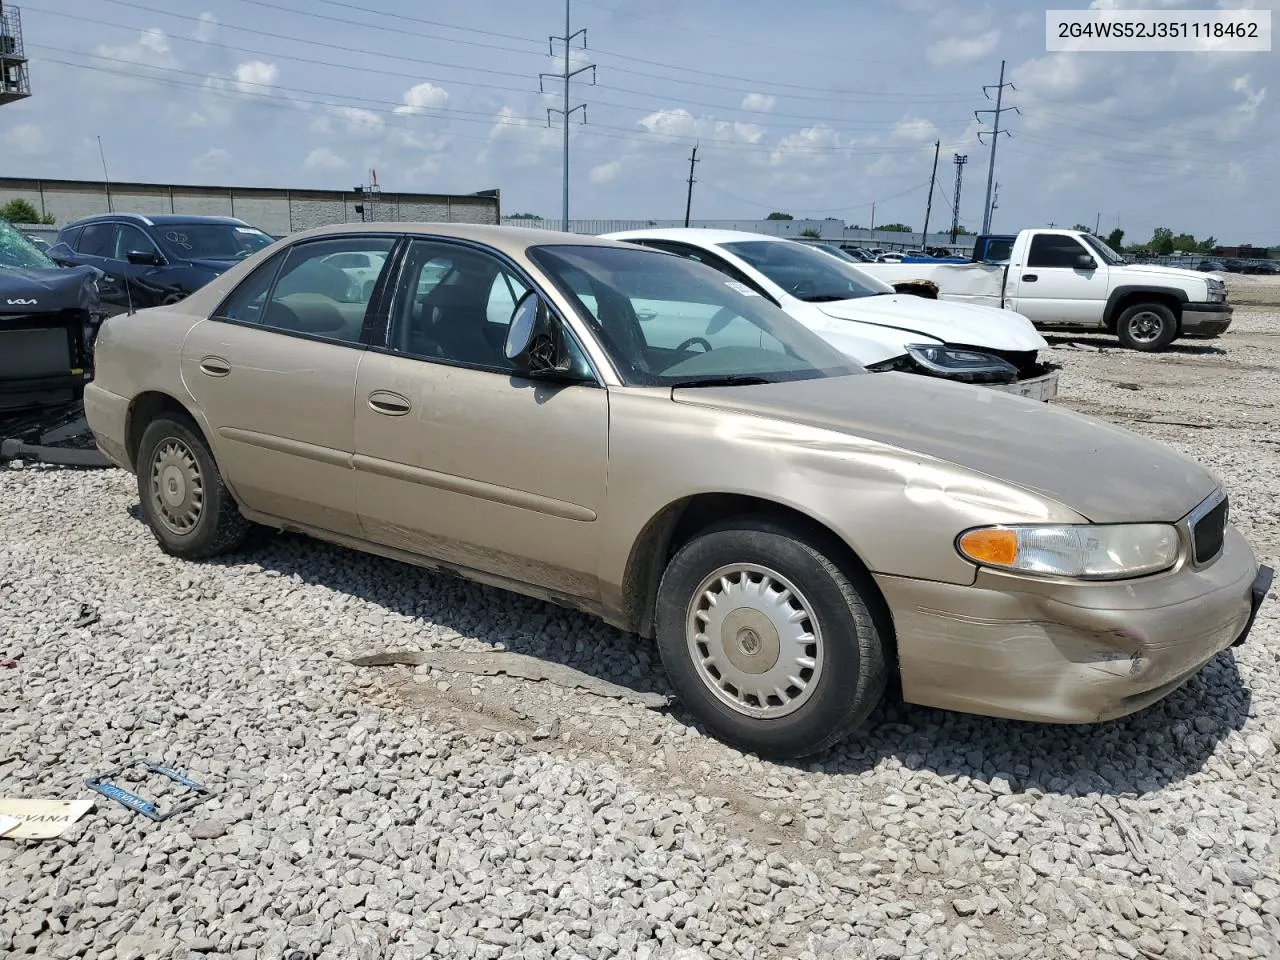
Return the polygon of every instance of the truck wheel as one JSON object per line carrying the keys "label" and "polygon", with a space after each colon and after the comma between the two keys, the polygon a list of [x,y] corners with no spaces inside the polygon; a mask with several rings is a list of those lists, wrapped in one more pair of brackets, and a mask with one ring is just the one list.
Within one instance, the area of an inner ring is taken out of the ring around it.
{"label": "truck wheel", "polygon": [[231,551],[244,543],[253,526],[242,514],[226,486],[207,446],[194,423],[186,419],[163,416],[151,422],[142,436],[136,460],[136,474],[142,513],[163,551],[184,560],[202,559]]}
{"label": "truck wheel", "polygon": [[769,759],[788,759],[818,752],[837,742],[862,723],[882,698],[888,674],[880,635],[858,586],[816,546],[780,525],[741,518],[713,526],[682,547],[671,560],[660,582],[656,614],[657,641],[666,671],[683,704],[722,740]]}
{"label": "truck wheel", "polygon": [[1166,306],[1156,303],[1141,303],[1126,308],[1120,315],[1116,324],[1116,333],[1122,345],[1129,349],[1147,352],[1162,350],[1177,337],[1178,324],[1174,313]]}

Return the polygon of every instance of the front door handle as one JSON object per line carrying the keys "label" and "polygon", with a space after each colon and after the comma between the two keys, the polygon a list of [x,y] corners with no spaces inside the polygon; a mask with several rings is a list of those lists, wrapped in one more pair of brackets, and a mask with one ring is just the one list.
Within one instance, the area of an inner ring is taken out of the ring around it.
{"label": "front door handle", "polygon": [[1038,276],[1035,274],[1024,274],[1021,279],[1025,282],[1035,282],[1038,280]]}
{"label": "front door handle", "polygon": [[411,406],[409,399],[400,394],[385,390],[378,390],[370,393],[368,399],[368,405],[374,412],[389,416],[402,416],[410,412]]}
{"label": "front door handle", "polygon": [[199,365],[201,372],[209,376],[216,377],[226,377],[231,371],[231,366],[225,359],[214,356],[206,356],[201,360]]}

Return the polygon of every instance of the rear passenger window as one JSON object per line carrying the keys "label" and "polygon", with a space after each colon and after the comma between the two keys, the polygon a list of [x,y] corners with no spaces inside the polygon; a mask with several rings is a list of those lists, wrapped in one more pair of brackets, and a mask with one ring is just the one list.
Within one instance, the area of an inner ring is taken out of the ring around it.
{"label": "rear passenger window", "polygon": [[76,241],[76,250],[84,255],[110,258],[114,252],[116,225],[112,223],[95,223],[86,225]]}
{"label": "rear passenger window", "polygon": [[368,267],[346,267],[335,265],[332,260],[334,253],[364,254],[368,263],[378,263],[384,272],[396,239],[388,237],[354,236],[338,239],[301,243],[290,248],[262,314],[261,324],[285,332],[300,333],[351,344],[360,342],[365,317],[378,277],[368,277]]}
{"label": "rear passenger window", "polygon": [[261,324],[266,299],[279,268],[285,257],[285,253],[277,253],[256,269],[234,289],[215,311],[214,316],[219,319],[231,320],[252,324]]}

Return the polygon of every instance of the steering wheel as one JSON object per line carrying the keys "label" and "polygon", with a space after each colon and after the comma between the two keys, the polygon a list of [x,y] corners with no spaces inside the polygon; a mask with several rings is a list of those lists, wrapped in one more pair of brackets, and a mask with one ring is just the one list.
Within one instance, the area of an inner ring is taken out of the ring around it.
{"label": "steering wheel", "polygon": [[695,344],[701,344],[705,348],[704,352],[711,352],[713,348],[709,341],[700,336],[694,336],[687,339],[677,346],[676,351],[683,351]]}

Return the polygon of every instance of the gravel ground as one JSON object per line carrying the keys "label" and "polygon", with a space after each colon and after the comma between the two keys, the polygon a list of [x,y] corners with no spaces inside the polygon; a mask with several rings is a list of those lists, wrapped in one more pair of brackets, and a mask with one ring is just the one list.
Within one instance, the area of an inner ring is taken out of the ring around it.
{"label": "gravel ground", "polygon": [[[891,704],[860,735],[811,764],[773,766],[729,750],[687,724],[689,717],[528,680],[437,673],[427,666],[356,668],[349,657],[392,649],[518,650],[650,693],[669,690],[649,646],[575,613],[299,538],[281,535],[224,562],[191,565],[164,557],[138,519],[133,479],[117,471],[85,473],[29,468],[0,474],[0,656],[19,660],[0,672],[0,796],[75,797],[85,776],[137,756],[161,758],[220,791],[197,811],[158,825],[104,800],[58,841],[0,843],[0,957],[184,958],[651,957],[709,958],[1016,957],[1232,958],[1280,956],[1280,860],[1277,746],[1280,742],[1280,603],[1269,599],[1248,645],[1218,657],[1168,700],[1124,721],[1089,727],[1040,727]],[[1228,481],[1235,519],[1266,561],[1280,563],[1280,301],[1255,281],[1229,335],[1148,357],[1118,350],[1113,339],[1055,337],[1054,357],[1065,364],[1061,403],[1153,436],[1210,464]]]}

